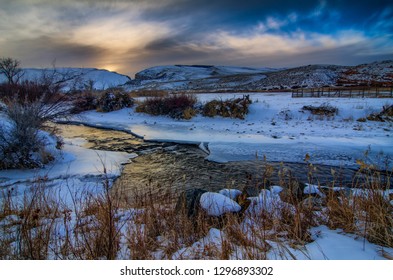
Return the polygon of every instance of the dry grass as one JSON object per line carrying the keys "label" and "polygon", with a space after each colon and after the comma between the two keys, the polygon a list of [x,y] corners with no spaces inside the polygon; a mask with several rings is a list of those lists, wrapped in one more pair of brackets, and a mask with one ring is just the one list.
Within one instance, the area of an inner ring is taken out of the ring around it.
{"label": "dry grass", "polygon": [[166,115],[178,119],[191,119],[195,114],[196,116],[196,111],[194,107],[197,101],[196,97],[192,95],[184,94],[175,94],[169,96],[161,97],[163,96],[155,97],[151,97],[147,98],[138,105],[135,110],[137,112],[141,112],[157,116],[158,115]]}
{"label": "dry grass", "polygon": [[156,90],[153,89],[149,90],[139,90],[130,92],[131,97],[166,97],[170,94],[169,93],[168,91],[160,90]]}
{"label": "dry grass", "polygon": [[241,98],[226,100],[213,100],[206,103],[203,107],[202,114],[209,117],[219,116],[231,118],[235,118],[244,119],[247,114],[248,114],[248,110],[249,106],[252,102],[248,95],[245,95]]}
{"label": "dry grass", "polygon": [[306,110],[311,112],[311,114],[315,115],[331,117],[332,116],[337,115],[338,111],[338,108],[331,105],[327,103],[324,103],[319,106],[313,106],[311,105],[302,107],[302,110]]}
{"label": "dry grass", "polygon": [[[333,229],[339,228],[363,238],[373,243],[386,247],[393,247],[393,209],[383,192],[390,187],[390,174],[385,177],[365,165],[361,168],[362,176],[352,184],[356,191],[338,191],[331,188],[321,189],[325,195],[317,208],[310,204],[314,195],[304,195],[299,192],[302,186],[285,170],[281,170],[280,184],[286,191],[281,193],[281,199],[272,201],[269,207],[257,208],[251,201],[240,214],[226,214],[220,217],[209,217],[202,208],[190,217],[187,209],[174,207],[179,194],[171,193],[159,193],[148,189],[143,193],[135,193],[130,200],[126,201],[123,195],[110,188],[110,181],[104,178],[99,193],[83,191],[72,193],[71,189],[72,207],[60,198],[58,194],[48,191],[45,179],[39,181],[21,197],[14,188],[3,192],[0,205],[0,259],[181,259],[238,259],[296,258],[292,250],[303,250],[304,245],[312,241],[310,229],[315,226],[324,224]],[[265,184],[258,184],[264,189],[268,184],[273,168],[268,166],[264,172]],[[381,255],[388,256],[382,249]],[[310,173],[310,181],[314,177]]]}

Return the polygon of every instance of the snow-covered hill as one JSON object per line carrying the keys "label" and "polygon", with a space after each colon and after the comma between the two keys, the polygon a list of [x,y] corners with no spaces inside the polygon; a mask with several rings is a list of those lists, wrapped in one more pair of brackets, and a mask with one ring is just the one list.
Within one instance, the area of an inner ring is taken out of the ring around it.
{"label": "snow-covered hill", "polygon": [[228,76],[232,75],[253,74],[258,74],[266,72],[276,71],[279,69],[265,68],[234,67],[232,66],[221,66],[199,65],[171,65],[167,66],[158,66],[146,69],[135,74],[135,80],[158,80],[162,82],[165,81],[167,82],[202,79],[206,78]]}
{"label": "snow-covered hill", "polygon": [[343,72],[340,76],[338,82],[339,84],[348,85],[363,85],[374,86],[372,85],[393,86],[393,60],[385,61],[376,62],[368,64],[364,64],[349,68],[348,70]]}
{"label": "snow-covered hill", "polygon": [[[123,86],[127,90],[166,90],[170,91],[229,92],[279,90],[289,90],[299,88],[312,88],[328,86],[393,86],[393,60],[388,60],[353,66],[321,65],[310,65],[292,68],[259,68],[224,66],[196,65],[173,65],[152,67],[136,73],[134,80],[127,76],[106,70],[91,68],[69,68],[43,69],[25,68],[22,80],[38,80],[48,76],[55,81],[64,81],[65,89],[79,89],[90,87],[101,90],[111,87]],[[0,74],[0,82],[5,82],[5,77]]]}
{"label": "snow-covered hill", "polygon": [[[132,80],[127,76],[106,70],[93,68],[50,68],[46,69],[30,68],[24,68],[22,78],[21,76],[21,81],[27,80],[30,81],[39,81],[43,79],[49,79],[54,82],[63,82],[66,90],[69,89],[82,89],[88,87],[92,87],[99,90],[123,85]],[[5,76],[0,75],[0,82],[5,82]]]}
{"label": "snow-covered hill", "polygon": [[228,90],[265,78],[267,73],[278,71],[282,69],[268,68],[255,68],[245,67],[223,66],[195,65],[170,65],[168,66],[158,66],[146,69],[137,73],[134,80],[128,83],[128,88],[132,90],[135,89],[151,89],[174,90]]}
{"label": "snow-covered hill", "polygon": [[326,86],[357,85],[372,85],[393,86],[393,60],[354,66],[318,65],[312,65],[283,69],[261,68],[232,67],[224,66],[189,66],[181,65],[153,67],[142,71],[136,74],[135,79],[127,83],[127,89],[131,90],[146,89],[194,91],[249,91],[272,90],[285,90],[297,88],[312,88]]}

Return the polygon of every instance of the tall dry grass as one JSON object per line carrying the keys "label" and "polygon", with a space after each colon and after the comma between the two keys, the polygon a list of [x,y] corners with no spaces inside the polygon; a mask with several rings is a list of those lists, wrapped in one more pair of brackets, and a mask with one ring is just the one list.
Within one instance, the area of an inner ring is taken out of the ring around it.
{"label": "tall dry grass", "polygon": [[[178,193],[158,193],[147,186],[145,192],[132,194],[131,199],[126,199],[120,188],[112,189],[110,179],[104,176],[99,186],[100,191],[78,190],[69,186],[70,203],[58,192],[51,190],[44,177],[22,193],[15,188],[3,190],[0,202],[0,259],[203,259],[266,259],[270,258],[293,259],[297,257],[294,250],[308,257],[305,245],[313,241],[310,231],[313,226],[326,225],[332,229],[340,229],[381,246],[381,255],[388,256],[382,247],[393,247],[393,211],[389,195],[391,172],[384,175],[366,165],[361,168],[351,189],[336,189],[337,185],[335,181],[331,182],[330,186],[318,188],[324,196],[300,192],[302,185],[298,183],[288,171],[281,170],[280,185],[285,189],[280,194],[280,199],[273,199],[267,208],[254,206],[252,200],[247,208],[238,213],[229,213],[219,217],[210,217],[202,208],[190,216],[187,208],[175,208]],[[264,183],[258,184],[262,190],[269,187],[273,167],[269,166],[265,171]],[[314,177],[310,176],[310,183],[319,184]]]}

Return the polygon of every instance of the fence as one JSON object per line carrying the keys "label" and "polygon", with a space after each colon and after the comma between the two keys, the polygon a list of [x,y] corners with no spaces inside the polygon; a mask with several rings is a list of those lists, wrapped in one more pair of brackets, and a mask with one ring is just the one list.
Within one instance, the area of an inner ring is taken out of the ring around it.
{"label": "fence", "polygon": [[393,88],[370,88],[372,87],[367,88],[361,87],[363,88],[327,88],[301,88],[292,90],[292,98],[317,97],[333,97],[354,98],[393,98]]}

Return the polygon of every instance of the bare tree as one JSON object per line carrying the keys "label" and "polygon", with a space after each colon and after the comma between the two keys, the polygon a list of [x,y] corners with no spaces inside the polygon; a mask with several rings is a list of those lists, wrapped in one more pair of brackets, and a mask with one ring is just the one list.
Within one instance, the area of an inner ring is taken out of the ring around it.
{"label": "bare tree", "polygon": [[0,58],[0,74],[4,74],[8,80],[8,84],[14,84],[18,83],[20,79],[23,75],[23,71],[20,67],[20,61],[12,58],[6,57],[8,58],[2,57],[4,58]]}

